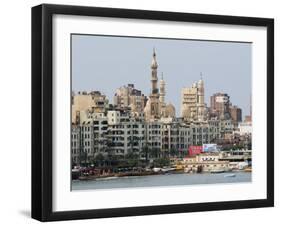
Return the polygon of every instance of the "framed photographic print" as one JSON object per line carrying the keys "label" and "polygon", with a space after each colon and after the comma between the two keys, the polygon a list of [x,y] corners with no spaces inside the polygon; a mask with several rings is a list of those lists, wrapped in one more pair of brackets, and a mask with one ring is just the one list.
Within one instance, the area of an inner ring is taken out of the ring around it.
{"label": "framed photographic print", "polygon": [[152,11],[43,4],[32,8],[32,217],[41,221],[47,221],[187,212],[245,208],[268,207],[274,206],[274,19]]}

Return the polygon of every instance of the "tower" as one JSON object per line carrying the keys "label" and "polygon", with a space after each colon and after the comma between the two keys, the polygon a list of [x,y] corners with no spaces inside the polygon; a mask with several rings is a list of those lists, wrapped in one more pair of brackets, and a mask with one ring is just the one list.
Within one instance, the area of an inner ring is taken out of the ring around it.
{"label": "tower", "polygon": [[160,118],[161,105],[160,104],[159,97],[158,82],[157,71],[158,65],[157,63],[155,49],[153,49],[153,56],[151,66],[151,94],[150,94],[148,102],[146,103],[145,112],[146,118],[147,120],[151,120]]}
{"label": "tower", "polygon": [[163,78],[163,72],[161,77],[160,84],[160,91],[159,95],[160,93],[160,98],[159,98],[161,105],[164,105],[165,103],[165,93],[166,95],[165,88],[165,82]]}
{"label": "tower", "polygon": [[158,94],[157,81],[158,83],[157,71],[158,65],[156,60],[156,56],[155,49],[153,49],[153,57],[151,67],[152,71],[151,72],[151,76],[152,94]]}
{"label": "tower", "polygon": [[198,119],[199,121],[203,121],[204,119],[205,110],[204,95],[204,83],[202,77],[202,73],[200,73],[200,80],[198,82]]}

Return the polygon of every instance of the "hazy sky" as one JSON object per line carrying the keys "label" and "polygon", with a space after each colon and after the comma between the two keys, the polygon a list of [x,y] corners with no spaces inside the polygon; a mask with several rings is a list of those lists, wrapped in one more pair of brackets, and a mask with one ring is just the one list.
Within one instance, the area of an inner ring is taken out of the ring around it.
{"label": "hazy sky", "polygon": [[180,95],[182,87],[190,87],[192,83],[200,79],[200,71],[202,73],[205,84],[205,102],[209,105],[210,96],[217,92],[224,92],[228,94],[233,105],[237,105],[242,108],[243,117],[250,112],[251,77],[251,43],[243,43],[222,42],[181,40],[121,37],[84,35],[72,35],[72,91],[84,91],[98,90],[107,95],[110,101],[112,101],[116,89],[129,83],[135,84],[135,88],[140,89],[144,94],[148,96],[150,92],[151,86],[150,80],[151,76],[151,71],[150,66],[152,59],[153,48],[155,48],[158,65],[158,77],[160,80],[162,71],[166,85],[166,102],[175,104],[177,116],[180,114]]}

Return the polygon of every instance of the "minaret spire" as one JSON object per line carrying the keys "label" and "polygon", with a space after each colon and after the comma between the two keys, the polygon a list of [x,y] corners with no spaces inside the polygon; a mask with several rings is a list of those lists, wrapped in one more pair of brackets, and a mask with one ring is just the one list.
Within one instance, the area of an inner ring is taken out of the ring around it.
{"label": "minaret spire", "polygon": [[159,95],[158,82],[157,71],[158,65],[156,59],[156,55],[155,48],[153,48],[153,53],[151,67],[151,93],[149,97],[149,100],[147,104],[149,104],[147,107],[146,114],[146,118],[151,119],[159,118],[160,116],[160,106]]}
{"label": "minaret spire", "polygon": [[152,94],[158,94],[158,83],[157,85],[158,81],[157,72],[158,65],[156,59],[156,55],[154,47],[153,50],[153,57],[151,67],[152,71],[151,72],[151,80],[152,90]]}
{"label": "minaret spire", "polygon": [[157,69],[158,67],[158,65],[156,59],[156,55],[155,48],[153,48],[153,57],[151,67],[151,69]]}

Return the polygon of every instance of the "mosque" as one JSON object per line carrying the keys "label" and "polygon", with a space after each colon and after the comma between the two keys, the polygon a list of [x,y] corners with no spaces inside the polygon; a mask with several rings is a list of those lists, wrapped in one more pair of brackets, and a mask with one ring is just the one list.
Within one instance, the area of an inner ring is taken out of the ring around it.
{"label": "mosque", "polygon": [[151,92],[150,94],[144,110],[146,121],[151,121],[156,120],[161,118],[176,117],[175,108],[171,103],[167,104],[166,105],[165,98],[166,91],[165,88],[166,84],[163,77],[163,72],[161,78],[158,89],[158,78],[157,74],[158,64],[156,58],[156,53],[154,48],[153,51],[153,56],[151,66]]}

